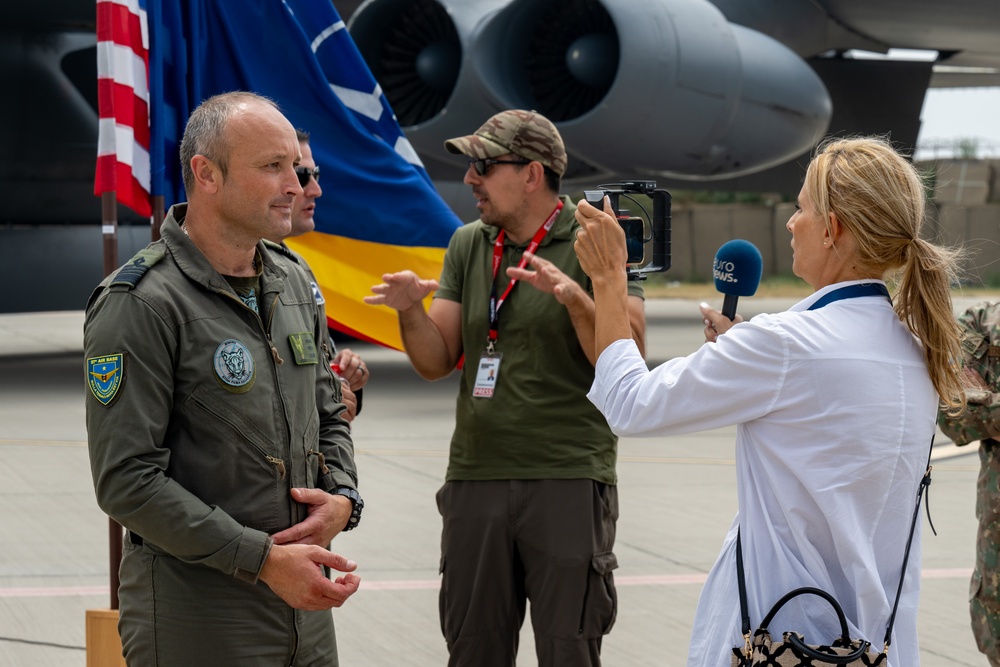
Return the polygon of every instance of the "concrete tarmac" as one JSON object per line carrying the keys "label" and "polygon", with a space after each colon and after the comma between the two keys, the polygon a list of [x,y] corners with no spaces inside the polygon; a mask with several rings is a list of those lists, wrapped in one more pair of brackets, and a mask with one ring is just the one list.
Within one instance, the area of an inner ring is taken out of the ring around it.
{"label": "concrete tarmac", "polygon": [[[81,311],[0,316],[0,666],[81,667],[86,664],[84,612],[108,607],[108,520],[95,503],[86,445]],[[437,614],[440,519],[433,499],[444,478],[458,376],[431,383],[418,378],[401,352],[355,343],[373,374],[354,432],[365,512],[361,528],[335,538],[334,549],[358,561],[362,587],[335,615],[341,662],[345,667],[436,666],[448,662]],[[683,666],[697,598],[736,510],[733,447],[735,427],[681,437],[621,440],[618,465],[621,515],[617,538],[619,610],[617,624],[604,641],[603,660],[607,667]],[[939,434],[929,503],[938,537],[925,528],[920,615],[921,664],[925,667],[987,667],[971,635],[967,601],[976,526],[974,507],[978,460],[973,447],[956,448]],[[693,351],[703,341],[696,301],[658,298],[647,302],[649,365]],[[786,309],[789,300],[744,299],[739,306],[743,316]],[[518,666],[536,667],[529,619],[522,632]]]}

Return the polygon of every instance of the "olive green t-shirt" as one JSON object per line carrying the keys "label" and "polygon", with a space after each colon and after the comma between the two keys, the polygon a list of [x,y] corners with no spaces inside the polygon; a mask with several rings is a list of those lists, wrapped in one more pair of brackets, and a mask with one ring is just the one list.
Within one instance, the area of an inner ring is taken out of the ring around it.
{"label": "olive green t-shirt", "polygon": [[[488,339],[493,247],[500,229],[475,221],[457,230],[449,243],[436,298],[459,302],[462,307],[462,339],[465,358],[457,401],[456,422],[446,479],[451,480],[533,479],[591,479],[615,485],[617,440],[600,413],[586,397],[594,378],[594,369],[581,348],[566,308],[551,295],[519,281],[500,307],[496,350],[501,356],[493,398],[479,398],[472,395],[481,356],[485,352]],[[575,205],[563,196],[564,208],[535,254],[552,262],[592,294],[591,282],[579,265],[573,246],[576,230]],[[498,299],[509,284],[506,268],[519,262],[527,245],[517,246],[507,238],[496,282]],[[629,282],[629,295],[643,296],[641,284]]]}

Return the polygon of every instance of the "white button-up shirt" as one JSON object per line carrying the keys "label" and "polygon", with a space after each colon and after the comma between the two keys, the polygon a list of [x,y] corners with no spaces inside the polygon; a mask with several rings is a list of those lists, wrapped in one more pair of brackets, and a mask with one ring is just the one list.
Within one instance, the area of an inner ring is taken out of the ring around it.
{"label": "white button-up shirt", "polygon": [[[754,630],[778,598],[796,587],[813,586],[831,593],[845,610],[852,637],[868,639],[880,651],[896,593],[917,490],[926,467],[938,403],[919,342],[901,322],[884,296],[842,299],[811,311],[807,308],[826,293],[857,281],[825,287],[781,314],[760,315],[735,327],[687,357],[671,360],[649,371],[632,340],[618,340],[601,354],[589,398],[607,418],[614,432],[621,436],[651,436],[680,434],[736,424],[737,516],[702,592],[693,625],[688,667],[729,667],[734,646],[742,646],[735,556],[736,528],[741,527],[751,626]],[[916,623],[920,578],[921,530],[918,520],[889,652],[891,667],[919,666]],[[769,626],[775,640],[788,630],[800,632],[809,644],[828,644],[841,633],[830,604],[816,596],[800,596],[785,605]]]}

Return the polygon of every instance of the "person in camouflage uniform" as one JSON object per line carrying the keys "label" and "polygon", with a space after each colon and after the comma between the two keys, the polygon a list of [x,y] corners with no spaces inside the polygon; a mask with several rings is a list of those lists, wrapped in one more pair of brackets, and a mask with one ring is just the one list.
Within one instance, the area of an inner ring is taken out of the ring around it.
{"label": "person in camouflage uniform", "polygon": [[[446,149],[470,159],[464,182],[470,186],[482,218],[455,231],[446,252],[440,282],[420,279],[411,271],[387,274],[365,302],[397,309],[405,350],[417,371],[429,381],[449,375],[465,354],[446,479],[436,498],[443,519],[439,616],[452,667],[507,667],[514,664],[528,599],[539,665],[543,667],[593,667],[600,664],[601,641],[615,621],[617,602],[612,571],[618,566],[613,549],[618,508],[615,465],[618,442],[604,419],[584,397],[595,376],[593,287],[572,250],[576,232],[575,205],[558,191],[567,163],[563,142],[553,123],[534,111],[512,110],[495,114],[473,134],[445,141]],[[641,349],[644,345],[645,321],[641,287],[636,281],[629,285],[629,324]],[[422,299],[437,290],[428,312]]]}
{"label": "person in camouflage uniform", "polygon": [[964,348],[966,374],[969,381],[967,392],[967,410],[958,416],[951,416],[942,411],[938,422],[942,431],[960,446],[980,439],[979,455],[981,464],[977,485],[976,514],[979,521],[976,548],[976,563],[970,585],[970,609],[973,632],[979,648],[988,658],[992,667],[1000,667],[1000,552],[1000,330],[1000,303],[984,302],[969,308],[958,319],[965,333]]}

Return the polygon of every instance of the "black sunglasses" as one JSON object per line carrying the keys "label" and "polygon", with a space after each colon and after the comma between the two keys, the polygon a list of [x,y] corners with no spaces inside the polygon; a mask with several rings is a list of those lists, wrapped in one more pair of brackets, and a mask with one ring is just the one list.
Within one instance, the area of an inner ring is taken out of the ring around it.
{"label": "black sunglasses", "polygon": [[522,165],[530,164],[531,160],[524,159],[518,160],[501,160],[490,158],[483,158],[479,159],[470,159],[469,164],[473,166],[476,172],[480,176],[486,176],[493,165],[501,164]]}
{"label": "black sunglasses", "polygon": [[314,178],[318,184],[320,176],[320,166],[317,166],[311,169],[303,166],[295,167],[295,172],[301,187],[305,188],[309,182],[310,176]]}

